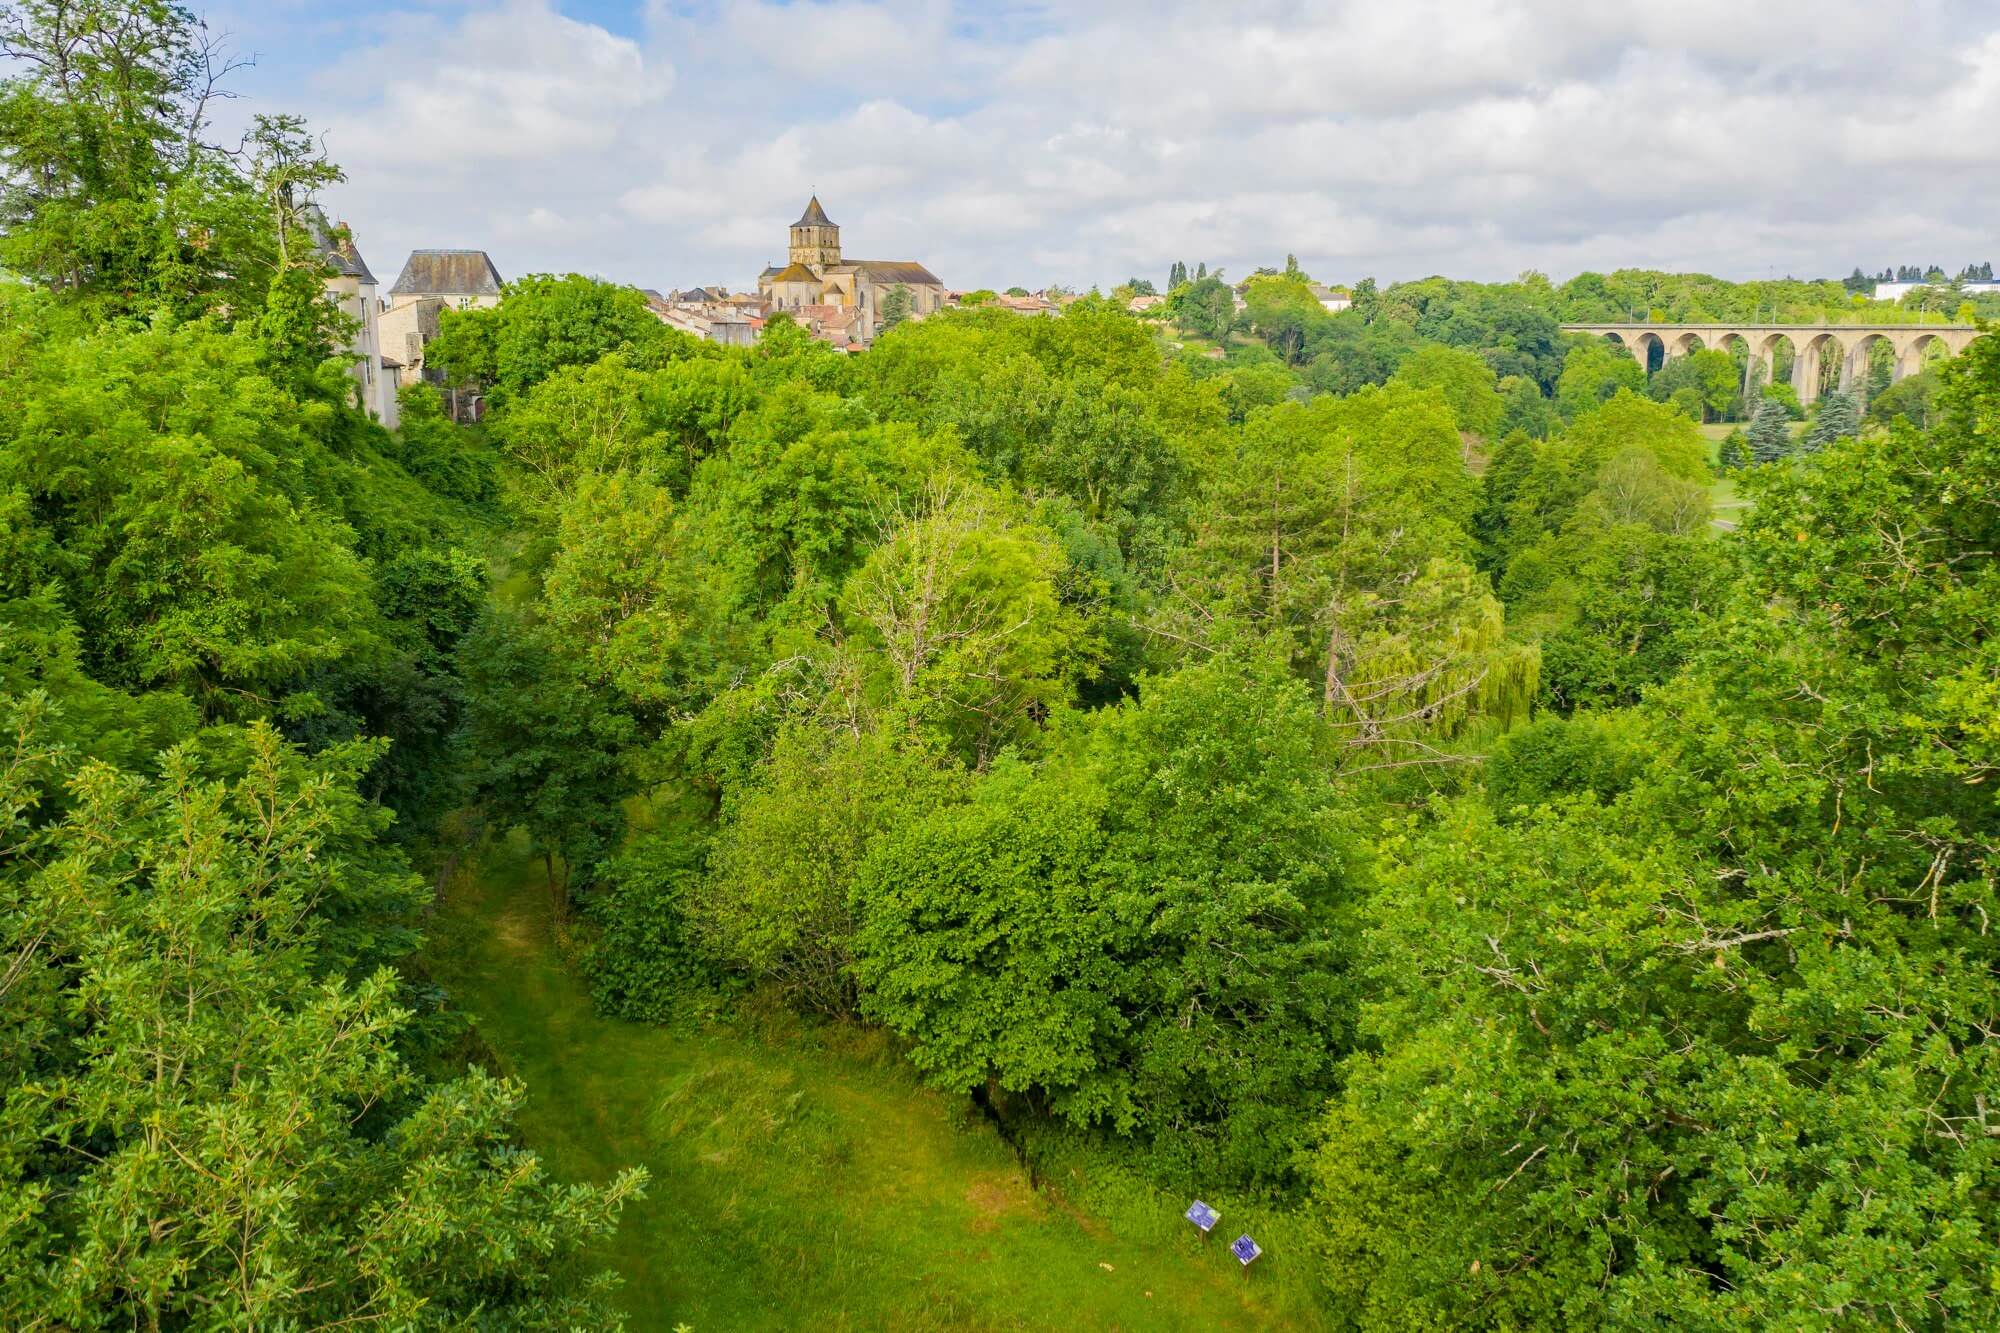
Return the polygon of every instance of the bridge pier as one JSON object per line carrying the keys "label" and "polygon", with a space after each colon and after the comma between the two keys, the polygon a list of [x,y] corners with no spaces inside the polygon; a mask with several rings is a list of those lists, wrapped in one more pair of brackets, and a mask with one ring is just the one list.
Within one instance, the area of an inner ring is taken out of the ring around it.
{"label": "bridge pier", "polygon": [[1924,369],[1926,349],[1935,341],[1948,357],[1960,355],[1981,334],[1976,327],[1961,325],[1853,324],[1784,325],[1780,324],[1674,324],[1633,322],[1626,323],[1562,325],[1563,331],[1615,337],[1642,368],[1650,370],[1650,342],[1657,339],[1667,360],[1688,354],[1697,338],[1705,347],[1726,348],[1729,338],[1743,338],[1749,351],[1743,377],[1746,395],[1756,387],[1761,366],[1765,384],[1774,379],[1776,342],[1781,337],[1788,339],[1795,351],[1789,379],[1803,406],[1819,398],[1820,375],[1828,355],[1842,356],[1838,382],[1843,389],[1866,389],[1869,347],[1879,338],[1886,341],[1894,353],[1891,382],[1899,382]]}
{"label": "bridge pier", "polygon": [[1795,352],[1791,377],[1792,386],[1801,406],[1808,406],[1817,399],[1820,374],[1820,351],[1816,342],[1801,346],[1794,342]]}
{"label": "bridge pier", "polygon": [[1775,347],[1767,343],[1761,347],[1753,340],[1746,337],[1745,342],[1748,352],[1744,374],[1743,393],[1746,403],[1760,385],[1769,386],[1773,381],[1775,374]]}
{"label": "bridge pier", "polygon": [[1923,368],[1923,349],[1919,342],[1913,340],[1897,351],[1891,374],[1892,385],[1921,372]]}
{"label": "bridge pier", "polygon": [[[1865,336],[1858,341],[1849,354],[1849,365],[1845,383],[1857,396],[1864,408],[1869,400],[1870,367],[1873,339]],[[1892,384],[1898,379],[1896,368],[1901,364],[1902,356],[1896,355],[1892,362],[1890,380]],[[1885,339],[1893,352],[1895,348],[1894,339]]]}

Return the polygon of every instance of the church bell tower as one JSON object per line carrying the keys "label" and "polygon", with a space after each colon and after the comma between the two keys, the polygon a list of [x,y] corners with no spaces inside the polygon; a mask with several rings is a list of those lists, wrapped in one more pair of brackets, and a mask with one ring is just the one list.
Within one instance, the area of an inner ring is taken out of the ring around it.
{"label": "church bell tower", "polygon": [[841,262],[839,228],[829,219],[815,194],[799,220],[790,227],[790,263],[803,265],[818,272]]}

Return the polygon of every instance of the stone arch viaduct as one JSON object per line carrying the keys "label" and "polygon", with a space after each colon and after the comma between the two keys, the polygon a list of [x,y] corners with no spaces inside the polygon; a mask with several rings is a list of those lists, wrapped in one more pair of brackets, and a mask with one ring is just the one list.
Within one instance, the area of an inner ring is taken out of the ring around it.
{"label": "stone arch viaduct", "polygon": [[1956,357],[1980,335],[1979,328],[1962,325],[1861,324],[1784,325],[1780,324],[1676,324],[1636,323],[1563,324],[1564,331],[1599,335],[1618,340],[1646,369],[1654,343],[1659,345],[1666,360],[1703,348],[1727,351],[1730,340],[1741,339],[1750,351],[1744,380],[1747,391],[1761,368],[1768,383],[1780,342],[1789,342],[1794,352],[1790,380],[1802,403],[1810,403],[1818,396],[1823,367],[1830,358],[1839,358],[1839,386],[1844,389],[1863,381],[1873,345],[1886,342],[1894,356],[1893,383],[1919,371],[1935,346]]}

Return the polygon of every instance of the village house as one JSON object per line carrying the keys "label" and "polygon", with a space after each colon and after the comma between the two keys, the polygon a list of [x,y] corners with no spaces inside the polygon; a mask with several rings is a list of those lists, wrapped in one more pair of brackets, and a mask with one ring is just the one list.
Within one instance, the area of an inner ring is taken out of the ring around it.
{"label": "village house", "polygon": [[1313,282],[1308,285],[1309,292],[1327,313],[1338,313],[1351,307],[1352,303],[1352,293],[1345,287],[1329,287],[1321,283]]}
{"label": "village house", "polygon": [[323,284],[336,305],[353,323],[347,352],[360,406],[386,428],[394,429],[398,422],[397,392],[400,363],[394,358],[383,355],[376,279],[363,260],[346,225],[332,226],[317,205],[309,205],[303,214],[307,229],[329,271]]}
{"label": "village house", "polygon": [[1002,293],[993,297],[989,304],[1015,313],[1029,315],[1052,315],[1059,312],[1057,304],[1040,295],[1015,296]]}
{"label": "village house", "polygon": [[653,289],[641,289],[649,310],[666,325],[692,336],[730,346],[749,346],[760,336],[768,303],[764,298],[746,294],[730,295],[724,288],[697,288],[677,290],[663,294]]}
{"label": "village house", "polygon": [[843,258],[839,227],[829,219],[815,195],[789,233],[788,263],[783,269],[768,265],[757,281],[759,292],[769,297],[772,310],[789,312],[796,318],[809,308],[831,307],[852,315],[806,316],[820,335],[840,345],[871,343],[879,330],[884,302],[899,288],[908,292],[911,318],[922,318],[946,304],[946,288],[923,264],[912,261],[851,260]]}
{"label": "village house", "polygon": [[[425,366],[424,349],[437,336],[443,311],[490,308],[499,304],[504,283],[488,255],[482,250],[433,249],[413,251],[390,290],[379,320],[384,353],[400,362],[402,382],[413,383],[421,379],[441,385],[441,376]],[[448,405],[455,418],[476,417],[480,407],[476,399],[462,402],[453,390]]]}

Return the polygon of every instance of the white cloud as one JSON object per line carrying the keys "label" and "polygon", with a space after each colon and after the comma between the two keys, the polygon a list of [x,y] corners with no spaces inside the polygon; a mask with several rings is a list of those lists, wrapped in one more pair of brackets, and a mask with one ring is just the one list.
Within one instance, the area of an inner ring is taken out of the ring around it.
{"label": "white cloud", "polygon": [[370,90],[352,130],[332,129],[331,140],[366,164],[463,170],[494,162],[533,163],[566,154],[599,152],[615,144],[628,118],[660,103],[672,86],[671,67],[647,61],[636,43],[552,12],[541,0],[514,0],[500,9],[467,14],[452,26],[420,13],[393,21],[380,44],[343,61],[334,76],[334,87]]}
{"label": "white cloud", "polygon": [[[943,0],[797,0],[793,3],[653,0],[635,36],[562,15],[549,0],[468,3],[387,13],[366,44],[326,60],[308,107],[351,176],[335,201],[378,266],[392,269],[411,245],[488,246],[505,273],[577,269],[653,286],[748,283],[764,262],[782,257],[786,226],[816,190],[856,255],[922,259],[953,285],[1114,281],[1186,258],[1241,273],[1290,253],[1325,277],[1508,276],[1524,267],[1691,266],[1740,276],[1999,258],[1988,219],[1999,215],[2000,14],[1976,0],[1919,0],[1889,13],[1873,0],[1685,0],[1657,6],[1581,6],[1561,0],[1251,0],[1225,6],[1170,0],[972,7]],[[264,99],[295,108],[293,89],[272,88]]]}

